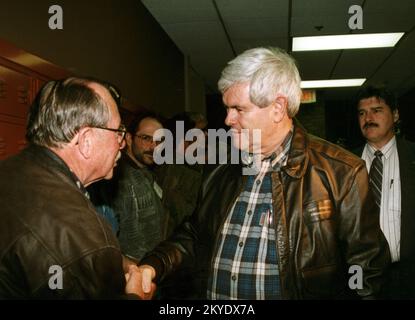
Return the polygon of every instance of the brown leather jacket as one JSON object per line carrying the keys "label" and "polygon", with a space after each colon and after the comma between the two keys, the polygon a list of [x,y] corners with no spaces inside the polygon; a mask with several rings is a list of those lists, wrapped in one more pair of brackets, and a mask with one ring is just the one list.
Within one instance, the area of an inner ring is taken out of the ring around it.
{"label": "brown leather jacket", "polygon": [[[348,286],[349,278],[354,274],[348,274],[350,265],[359,265],[363,269],[363,288],[356,291],[363,298],[374,298],[379,291],[384,270],[390,261],[389,250],[386,240],[380,229],[378,213],[371,195],[368,191],[368,178],[364,162],[352,154],[328,142],[312,136],[296,125],[287,164],[281,171],[272,173],[273,202],[282,294],[285,299],[345,298],[350,296],[351,292]],[[155,267],[158,281],[162,281],[164,277],[183,265],[191,262],[196,267],[195,276],[202,294],[206,293],[206,281],[210,271],[212,256],[218,241],[221,228],[224,221],[243,186],[245,178],[241,173],[241,166],[223,165],[216,170],[205,188],[199,207],[195,213],[172,238],[162,243],[142,260],[140,264],[149,264]]]}
{"label": "brown leather jacket", "polygon": [[[120,298],[124,293],[125,281],[122,266],[122,258],[118,243],[109,226],[96,212],[92,204],[77,186],[74,177],[61,159],[44,147],[30,146],[18,155],[0,162],[0,299],[83,299]],[[61,267],[61,273],[52,265]],[[60,287],[60,273],[62,282]]]}

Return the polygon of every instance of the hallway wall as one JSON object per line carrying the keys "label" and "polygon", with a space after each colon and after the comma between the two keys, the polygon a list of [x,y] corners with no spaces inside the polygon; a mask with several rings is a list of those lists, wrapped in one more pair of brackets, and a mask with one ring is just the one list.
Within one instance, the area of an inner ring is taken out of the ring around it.
{"label": "hallway wall", "polygon": [[[128,108],[133,109],[140,106],[152,109],[168,116],[178,111],[184,110],[185,101],[184,88],[184,56],[168,37],[142,4],[136,0],[94,0],[82,1],[78,0],[56,1],[38,0],[34,1],[14,0],[0,2],[0,37],[29,52],[79,75],[84,75],[98,77],[112,82],[120,88],[123,94],[131,103]],[[63,12],[63,30],[51,30],[48,26],[50,15],[48,11],[51,4],[61,5]]]}

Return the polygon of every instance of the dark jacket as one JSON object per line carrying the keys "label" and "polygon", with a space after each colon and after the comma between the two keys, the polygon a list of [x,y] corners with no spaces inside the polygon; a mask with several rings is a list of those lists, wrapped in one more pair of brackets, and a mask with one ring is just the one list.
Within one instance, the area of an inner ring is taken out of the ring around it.
{"label": "dark jacket", "polygon": [[[0,162],[0,298],[43,299],[80,299],[117,298],[124,294],[125,281],[122,266],[122,258],[118,243],[109,226],[96,212],[92,204],[76,183],[76,179],[62,160],[48,149],[36,146],[30,146],[18,155]],[[62,268],[62,289],[50,289],[59,286],[59,271],[52,265]]]}
{"label": "dark jacket", "polygon": [[[306,134],[299,126],[295,126],[294,133],[287,164],[281,171],[272,173],[272,185],[274,216],[282,293],[284,299],[343,298],[348,295],[349,265],[360,265],[363,270],[363,288],[358,290],[359,296],[369,298],[377,294],[381,285],[380,280],[384,269],[390,261],[389,248],[379,226],[379,217],[372,197],[368,190],[367,172],[363,161],[349,152],[318,138]],[[153,265],[157,272],[157,281],[161,281],[165,275],[171,273],[182,264],[194,262],[199,271],[194,275],[200,278],[201,291],[206,294],[206,279],[210,272],[212,256],[217,245],[221,228],[246,180],[242,175],[240,166],[232,165],[223,165],[213,172],[198,209],[195,213],[170,240],[161,244],[141,262]]]}
{"label": "dark jacket", "polygon": [[118,162],[118,166],[112,182],[114,186],[114,192],[112,200],[112,206],[116,215],[119,220],[119,232],[118,237],[123,254],[134,259],[139,260],[143,257],[145,253],[152,249],[160,242],[165,239],[166,225],[165,213],[160,199],[153,188],[154,178],[151,172],[146,168],[140,168],[127,154],[123,153],[121,160]]}
{"label": "dark jacket", "polygon": [[193,213],[197,205],[197,200],[202,181],[202,167],[198,165],[178,164],[164,164],[157,167],[155,171],[157,178],[157,180],[163,191],[163,198],[162,202],[168,213],[167,232],[167,236],[171,235],[176,227],[181,224],[182,221]]}
{"label": "dark jacket", "polygon": [[[400,260],[399,268],[401,288],[402,292],[407,292],[407,296],[415,299],[415,195],[415,143],[398,137],[396,138],[399,161],[401,188],[401,225]],[[361,157],[364,147],[364,145],[352,151],[357,155]]]}

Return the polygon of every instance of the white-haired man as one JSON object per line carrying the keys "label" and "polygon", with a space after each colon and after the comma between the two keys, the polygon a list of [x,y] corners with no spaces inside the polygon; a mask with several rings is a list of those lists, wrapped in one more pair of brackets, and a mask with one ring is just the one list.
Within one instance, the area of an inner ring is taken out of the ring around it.
{"label": "white-haired man", "polygon": [[[259,172],[243,176],[243,165],[223,165],[213,172],[195,214],[167,241],[159,245],[141,261],[142,278],[136,283],[143,288],[142,297],[151,297],[150,276],[155,284],[184,264],[194,262],[196,270],[194,276],[200,280],[200,292],[210,299],[280,299],[349,298],[358,295],[363,298],[373,298],[379,291],[383,271],[390,259],[386,241],[380,229],[375,204],[368,190],[368,179],[364,162],[350,153],[330,143],[310,135],[293,119],[299,108],[301,94],[299,73],[293,59],[285,51],[275,48],[257,48],[246,51],[227,64],[218,83],[227,111],[226,124],[231,127],[234,145],[260,156]],[[245,137],[252,137],[255,128],[261,131],[261,145],[254,145],[255,140],[244,141]],[[350,281],[349,266],[356,270],[359,281]]]}

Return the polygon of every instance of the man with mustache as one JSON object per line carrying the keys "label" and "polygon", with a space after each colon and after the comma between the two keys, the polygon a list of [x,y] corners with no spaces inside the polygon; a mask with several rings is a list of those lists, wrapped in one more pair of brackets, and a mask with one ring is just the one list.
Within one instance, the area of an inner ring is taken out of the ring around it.
{"label": "man with mustache", "polygon": [[158,116],[149,112],[145,112],[138,115],[130,124],[127,129],[126,142],[126,149],[122,156],[115,174],[113,184],[112,206],[119,221],[119,230],[118,237],[123,254],[134,261],[139,261],[145,253],[153,248],[165,237],[166,219],[164,210],[161,202],[162,196],[162,190],[156,181],[152,171],[154,164],[153,153],[157,142],[152,140],[156,130],[164,128]]}
{"label": "man with mustache", "polygon": [[[385,88],[378,88],[370,86],[361,91],[357,98],[358,119],[362,134],[367,141],[366,145],[355,152],[366,161],[366,167],[372,178],[371,186],[373,193],[378,195],[378,204],[380,211],[380,226],[385,235],[389,245],[392,261],[391,267],[386,278],[384,289],[384,297],[391,299],[415,299],[415,293],[415,166],[415,144],[395,136],[395,125],[399,119],[398,105],[394,94]],[[379,171],[380,175],[374,175],[375,170]],[[371,166],[375,162],[380,164]]]}
{"label": "man with mustache", "polygon": [[95,211],[85,187],[101,179],[110,179],[113,175],[113,169],[124,145],[125,130],[109,85],[100,81],[75,77],[62,80],[48,82],[40,91],[29,112],[26,136],[29,146],[18,154],[0,162],[0,299],[117,299],[124,295],[125,287],[128,294],[133,292],[128,285],[134,280],[134,267],[129,269],[127,287],[122,266],[122,256],[118,242],[112,232],[109,224]]}
{"label": "man with mustache", "polygon": [[[301,93],[299,73],[294,59],[283,50],[276,48],[256,48],[245,51],[229,62],[222,72],[218,85],[227,113],[225,123],[231,127],[234,146],[249,154],[243,164],[223,164],[213,171],[202,189],[199,205],[195,212],[168,240],[163,242],[141,260],[139,269],[142,274],[137,291],[141,285],[143,298],[152,297],[151,284],[161,282],[168,275],[186,265],[194,266],[194,277],[198,279],[201,297],[213,299],[344,299],[356,297],[373,298],[379,291],[384,268],[390,259],[386,241],[380,229],[375,204],[369,191],[365,164],[361,159],[333,144],[308,134],[294,118],[300,106]],[[354,285],[349,273],[351,266],[359,270],[360,284]],[[253,136],[259,129],[262,139],[245,141],[245,136]],[[254,166],[259,170],[243,170],[253,166],[252,158],[260,160]]]}

